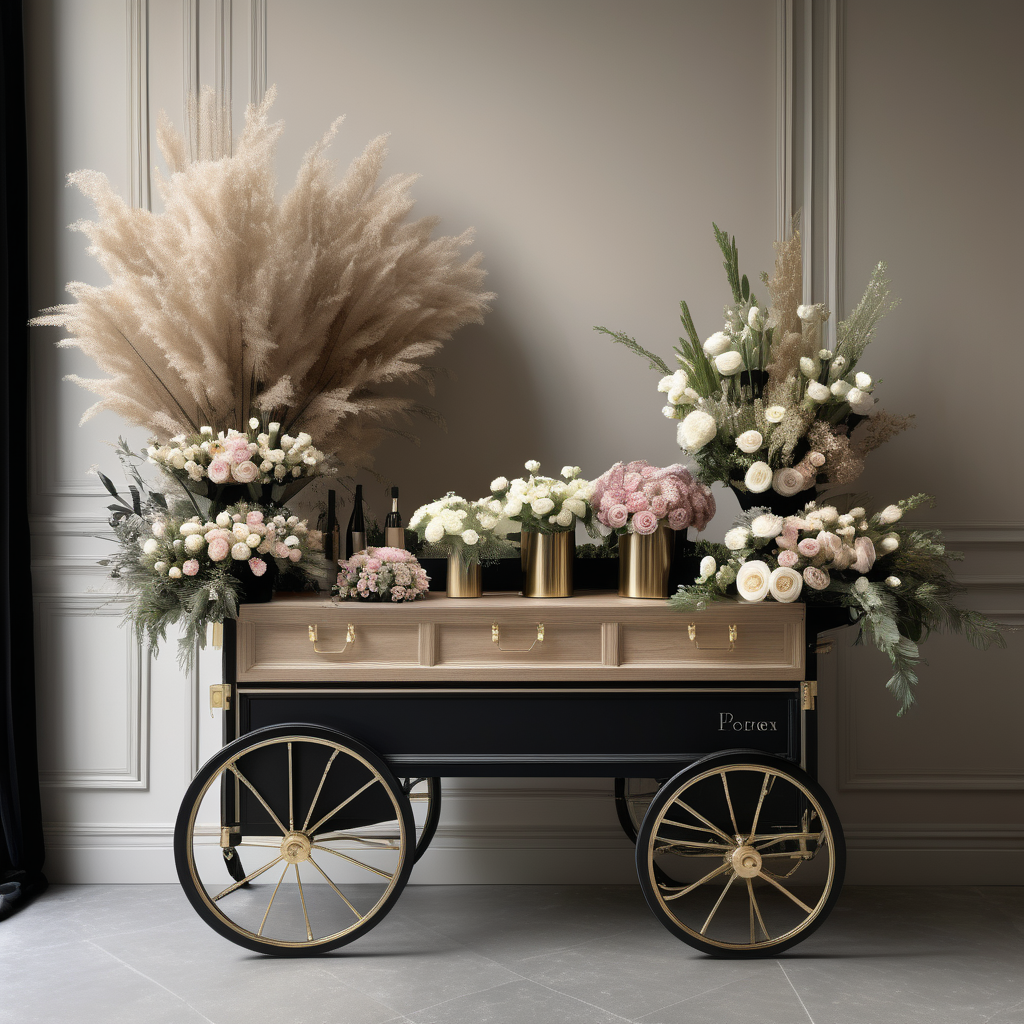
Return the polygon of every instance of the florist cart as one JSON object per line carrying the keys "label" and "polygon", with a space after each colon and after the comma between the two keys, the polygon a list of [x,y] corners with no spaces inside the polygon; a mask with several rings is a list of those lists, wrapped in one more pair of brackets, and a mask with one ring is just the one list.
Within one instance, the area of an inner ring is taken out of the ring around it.
{"label": "florist cart", "polygon": [[247,948],[277,955],[305,955],[344,946],[378,923],[393,905],[435,832],[443,776],[615,777],[619,818],[635,843],[639,882],[651,909],[670,932],[701,951],[728,957],[772,956],[805,938],[827,917],[841,889],[845,862],[844,836],[831,803],[815,778],[816,629],[803,604],[724,602],[685,617],[667,607],[591,592],[570,601],[497,595],[468,603],[438,595],[408,604],[340,604],[307,594],[243,607],[237,622],[225,623],[224,680],[211,696],[224,710],[224,747],[200,770],[183,799],[174,837],[180,883],[200,916],[221,935]]}

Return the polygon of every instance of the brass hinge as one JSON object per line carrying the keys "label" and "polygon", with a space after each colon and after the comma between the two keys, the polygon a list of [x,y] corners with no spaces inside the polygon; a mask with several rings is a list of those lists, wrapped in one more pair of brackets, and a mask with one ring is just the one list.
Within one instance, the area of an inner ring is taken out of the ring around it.
{"label": "brass hinge", "polygon": [[230,710],[231,688],[230,684],[214,684],[210,686],[210,704],[211,712],[216,709],[225,710]]}
{"label": "brass hinge", "polygon": [[816,700],[818,689],[817,681],[811,680],[801,682],[801,710],[806,711],[814,711],[816,708]]}
{"label": "brass hinge", "polygon": [[241,827],[238,825],[221,827],[220,847],[225,850],[237,845],[241,842]]}

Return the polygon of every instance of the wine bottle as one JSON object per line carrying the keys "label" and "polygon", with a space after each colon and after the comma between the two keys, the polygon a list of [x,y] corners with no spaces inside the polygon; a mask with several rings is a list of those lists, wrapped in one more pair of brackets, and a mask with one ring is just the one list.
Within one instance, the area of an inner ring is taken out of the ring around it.
{"label": "wine bottle", "polygon": [[398,486],[391,487],[392,508],[385,521],[385,543],[387,547],[405,548],[405,531],[403,527],[401,515],[398,510],[398,499],[399,491]]}
{"label": "wine bottle", "polygon": [[353,510],[346,529],[345,548],[345,558],[350,558],[353,554],[366,548],[366,537],[362,493],[362,485],[357,484],[353,501]]}
{"label": "wine bottle", "polygon": [[341,557],[340,544],[340,531],[336,511],[336,492],[331,488],[328,492],[328,501],[326,521],[326,528],[324,536],[324,549],[326,561],[332,564]]}

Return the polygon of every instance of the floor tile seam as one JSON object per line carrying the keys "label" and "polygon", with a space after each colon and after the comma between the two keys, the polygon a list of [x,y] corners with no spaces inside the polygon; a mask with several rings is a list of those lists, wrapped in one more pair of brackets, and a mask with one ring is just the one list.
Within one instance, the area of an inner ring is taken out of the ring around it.
{"label": "floor tile seam", "polygon": [[[517,977],[512,980],[506,979],[470,992],[463,992],[458,995],[452,996],[446,999],[420,1007],[411,1012],[417,1014],[425,1013],[461,999],[482,994],[504,986],[516,983],[519,980],[530,980]],[[385,1006],[389,1009],[395,1009],[387,1003],[381,1002],[381,1005]],[[366,994],[357,989],[364,995]]]}
{"label": "floor tile seam", "polygon": [[628,1018],[595,1004],[582,999],[570,993],[563,992],[535,979],[524,976],[510,968],[506,968],[523,981],[535,985],[552,993],[572,1000],[592,1009],[610,1015],[627,1024],[638,1024],[634,1018]]}
{"label": "floor tile seam", "polygon": [[747,980],[734,978],[719,985],[713,986],[700,992],[695,993],[680,1000],[676,1000],[665,1004],[650,1011],[637,1020],[637,1024],[641,1024],[653,1015],[668,1009],[675,1007],[729,987],[739,984]]}
{"label": "floor tile seam", "polygon": [[811,1024],[815,1024],[814,1020],[795,985],[780,960],[774,961],[779,967],[807,1016]]}
{"label": "floor tile seam", "polygon": [[82,940],[104,953],[127,969],[136,974],[153,985],[163,990],[179,1001],[208,1024],[217,1024],[195,1007],[188,1000],[157,980],[147,975],[102,946],[90,939]]}
{"label": "floor tile seam", "polygon": [[[102,941],[110,938],[136,936],[152,931],[158,931],[162,933],[166,931],[167,924],[163,923],[150,925],[130,930],[119,929],[108,933],[92,934],[88,937],[68,939],[63,941],[44,945],[23,946],[23,951],[31,953],[51,951],[93,940],[98,940]],[[183,923],[195,923],[197,918],[193,917],[183,919]],[[0,944],[0,951],[2,951],[2,944]]]}

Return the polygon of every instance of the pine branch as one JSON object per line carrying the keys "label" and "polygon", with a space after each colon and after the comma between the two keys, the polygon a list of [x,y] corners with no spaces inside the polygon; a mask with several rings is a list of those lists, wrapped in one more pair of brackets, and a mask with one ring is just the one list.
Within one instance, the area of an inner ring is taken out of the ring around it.
{"label": "pine branch", "polygon": [[738,252],[734,235],[731,241],[727,232],[722,232],[713,221],[713,227],[716,240],[725,258],[723,265],[726,271],[728,282],[732,291],[734,301],[737,305],[744,301],[738,266]]}
{"label": "pine branch", "polygon": [[641,357],[647,359],[650,368],[659,372],[666,376],[673,372],[667,364],[657,355],[648,351],[632,338],[622,332],[616,332],[602,326],[595,326],[593,330],[608,335],[615,342],[623,345]]}

